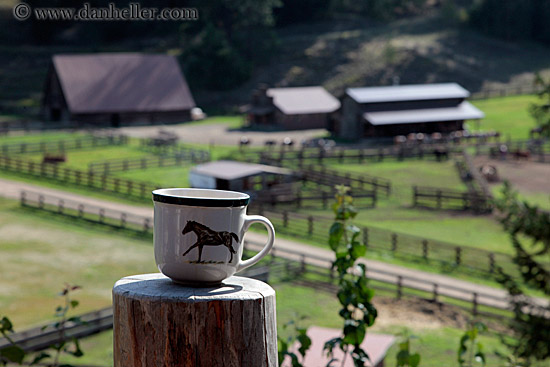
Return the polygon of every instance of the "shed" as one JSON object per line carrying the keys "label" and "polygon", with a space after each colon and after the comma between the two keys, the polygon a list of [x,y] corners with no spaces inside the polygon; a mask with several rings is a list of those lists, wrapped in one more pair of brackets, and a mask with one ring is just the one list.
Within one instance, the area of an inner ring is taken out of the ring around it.
{"label": "shed", "polygon": [[463,129],[464,120],[478,120],[484,117],[484,113],[465,100],[471,95],[467,90],[455,83],[411,85],[379,87],[348,88],[342,100],[342,115],[334,130],[335,135],[348,139],[355,139],[362,137],[377,137],[401,135],[412,133],[447,133]]}
{"label": "shed", "polygon": [[271,126],[288,130],[328,128],[333,125],[336,111],[340,108],[340,103],[338,99],[333,96],[322,87],[318,86],[304,87],[280,88],[268,88],[265,86],[260,86],[254,93],[251,105],[247,108],[247,117],[250,125]]}
{"label": "shed", "polygon": [[[196,188],[219,189],[223,190],[246,191],[251,191],[271,186],[289,180],[293,172],[284,168],[260,164],[256,164],[233,161],[226,161],[220,160],[206,163],[195,166],[190,173],[190,186]],[[255,189],[256,184],[261,186]]]}
{"label": "shed", "polygon": [[191,109],[196,106],[186,81],[174,56],[158,54],[124,53],[98,53],[93,54],[53,55],[50,67],[45,84],[42,112],[46,120],[80,122],[116,126],[125,123],[181,122],[191,120]]}

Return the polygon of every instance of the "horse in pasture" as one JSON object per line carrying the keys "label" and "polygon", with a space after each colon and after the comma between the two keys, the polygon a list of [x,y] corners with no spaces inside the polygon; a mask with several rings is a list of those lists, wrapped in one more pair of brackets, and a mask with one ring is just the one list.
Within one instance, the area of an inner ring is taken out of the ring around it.
{"label": "horse in pasture", "polygon": [[197,236],[197,240],[182,256],[186,255],[194,248],[198,247],[199,253],[198,262],[201,263],[202,251],[204,246],[219,246],[221,245],[227,247],[231,256],[229,262],[232,262],[233,256],[236,252],[232,245],[232,240],[239,242],[239,238],[235,233],[224,231],[217,232],[204,225],[194,221],[188,221],[182,232],[182,236],[190,232],[194,232]]}

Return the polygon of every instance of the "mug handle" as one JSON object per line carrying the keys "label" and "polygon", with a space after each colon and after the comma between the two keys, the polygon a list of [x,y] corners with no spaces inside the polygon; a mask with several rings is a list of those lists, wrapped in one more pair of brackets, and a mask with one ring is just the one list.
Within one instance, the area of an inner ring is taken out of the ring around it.
{"label": "mug handle", "polygon": [[247,232],[252,223],[262,223],[266,228],[268,232],[268,238],[267,242],[262,250],[252,258],[243,261],[242,259],[240,260],[236,271],[238,272],[243,270],[255,264],[261,260],[270,251],[273,246],[275,238],[275,231],[273,226],[271,222],[266,218],[262,216],[256,215],[245,215],[244,218],[243,232]]}

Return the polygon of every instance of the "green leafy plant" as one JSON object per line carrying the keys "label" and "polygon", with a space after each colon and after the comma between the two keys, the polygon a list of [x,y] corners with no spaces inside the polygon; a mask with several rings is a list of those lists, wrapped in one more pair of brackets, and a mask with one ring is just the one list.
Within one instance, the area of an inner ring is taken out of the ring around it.
{"label": "green leafy plant", "polygon": [[340,317],[344,320],[343,336],[331,339],[325,343],[324,348],[330,360],[327,366],[332,366],[338,362],[333,352],[338,347],[345,353],[340,365],[343,366],[348,355],[352,356],[355,367],[364,366],[369,359],[367,352],[362,349],[361,345],[367,334],[367,328],[373,325],[377,315],[377,310],[371,302],[374,292],[368,285],[368,280],[366,276],[366,267],[363,263],[356,265],[356,261],[366,254],[366,246],[359,241],[360,229],[350,221],[358,214],[353,205],[353,199],[349,194],[349,188],[341,185],[336,187],[336,201],[332,208],[335,214],[335,221],[329,229],[329,245],[335,254],[335,259],[333,263],[333,270],[336,270],[339,289],[337,296],[342,307],[339,312]]}
{"label": "green leafy plant", "polygon": [[21,348],[10,338],[9,334],[14,332],[12,323],[9,318],[3,317],[0,321],[0,332],[2,335],[11,345],[0,350],[0,365],[6,366],[9,363],[14,363],[21,364],[25,357],[25,351]]}
{"label": "green leafy plant", "polygon": [[536,87],[540,89],[537,95],[541,103],[540,104],[534,103],[529,106],[529,112],[536,122],[540,129],[541,136],[550,137],[550,80],[546,81],[541,75],[537,73],[535,77],[534,83]]}
{"label": "green leafy plant", "polygon": [[[499,219],[510,236],[511,242],[515,252],[514,259],[524,285],[541,291],[546,297],[550,297],[550,269],[547,260],[550,255],[550,213],[542,211],[538,207],[519,200],[518,193],[506,182],[502,191],[502,198],[495,201],[495,206],[498,210]],[[502,268],[497,267],[497,279],[507,290],[510,296],[514,316],[509,323],[509,328],[514,337],[501,337],[501,341],[509,349],[512,358],[505,358],[506,363],[516,366],[529,366],[534,360],[541,361],[550,359],[550,320],[545,316],[550,310],[549,305],[537,304],[526,296],[516,276],[508,274]]]}
{"label": "green leafy plant", "polygon": [[478,339],[479,333],[487,331],[486,325],[478,321],[470,322],[467,330],[460,339],[459,346],[457,352],[457,360],[460,366],[461,367],[473,367],[475,362],[482,366],[486,366],[486,357],[484,353],[483,344]]}
{"label": "green leafy plant", "polygon": [[[74,325],[81,325],[86,324],[78,317],[69,317],[68,315],[70,310],[74,309],[79,305],[78,301],[71,298],[71,293],[79,289],[79,286],[66,284],[59,294],[64,298],[64,303],[56,308],[55,313],[56,320],[53,324],[44,326],[42,330],[52,326],[58,332],[59,342],[49,347],[53,350],[53,355],[47,352],[42,352],[36,355],[30,364],[34,365],[52,358],[52,361],[45,364],[49,367],[72,367],[68,364],[59,364],[59,360],[62,353],[69,354],[76,357],[80,357],[84,355],[77,338],[67,338],[66,331],[67,325],[70,323]],[[22,364],[27,354],[24,350],[20,347],[10,338],[9,333],[13,333],[13,326],[11,322],[7,317],[3,317],[0,321],[0,332],[12,345],[0,350],[0,365],[6,365],[10,363]]]}
{"label": "green leafy plant", "polygon": [[412,335],[405,329],[402,334],[402,340],[398,346],[399,348],[396,357],[396,367],[415,367],[419,366],[421,358],[420,353],[411,353],[410,348],[411,340],[417,338],[416,336]]}
{"label": "green leafy plant", "polygon": [[[301,367],[306,354],[311,345],[311,340],[307,334],[307,328],[301,327],[293,320],[292,320],[283,326],[284,329],[291,326],[293,327],[293,333],[286,338],[278,337],[278,357],[279,365],[282,367],[287,356],[290,358],[291,364],[292,367]],[[301,358],[291,349],[295,342],[299,343],[297,350]],[[302,315],[301,320],[306,319]]]}

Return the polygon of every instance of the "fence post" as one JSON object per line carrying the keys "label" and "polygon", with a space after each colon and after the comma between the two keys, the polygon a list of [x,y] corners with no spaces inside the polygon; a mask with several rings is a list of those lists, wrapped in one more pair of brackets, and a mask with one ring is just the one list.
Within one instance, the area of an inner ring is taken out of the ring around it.
{"label": "fence post", "polygon": [[116,283],[113,289],[113,367],[148,366],[179,366],[192,365],[197,367],[218,366],[250,366],[273,367],[277,365],[277,350],[275,292],[270,286],[258,280],[242,277],[233,277],[229,279],[231,292],[224,292],[222,288],[194,288],[182,285],[174,286],[170,280],[158,273],[140,275],[124,278]]}
{"label": "fence post", "polygon": [[402,283],[403,279],[401,275],[398,275],[397,280],[397,293],[396,295],[398,300],[402,298]]}
{"label": "fence post", "polygon": [[437,303],[438,301],[438,285],[439,284],[435,283],[433,285],[433,299],[432,297],[433,302]]}
{"label": "fence post", "polygon": [[436,192],[436,203],[437,209],[441,209],[442,205],[442,194],[441,190],[438,189]]}
{"label": "fence post", "polygon": [[299,191],[296,194],[296,205],[299,210],[301,207],[301,195]]}
{"label": "fence post", "polygon": [[104,223],[105,215],[105,210],[102,208],[100,208],[99,213],[99,223]]}
{"label": "fence post", "polygon": [[315,219],[311,216],[309,216],[308,219],[308,235],[310,235],[311,236],[313,232],[314,220]]}
{"label": "fence post", "polygon": [[424,239],[422,242],[422,257],[426,260],[428,260],[428,241]]}
{"label": "fence post", "polygon": [[75,177],[76,175],[75,180],[77,185],[80,185],[81,177],[81,172],[79,171],[75,171]]}
{"label": "fence post", "polygon": [[83,204],[79,204],[78,207],[78,215],[81,219],[84,215],[84,206]]}
{"label": "fence post", "polygon": [[58,203],[58,213],[62,214],[64,209],[64,200],[62,199],[60,199]]}
{"label": "fence post", "polygon": [[327,207],[327,195],[325,191],[322,191],[322,201],[323,209],[326,209]]}
{"label": "fence post", "polygon": [[149,218],[145,218],[144,220],[143,227],[144,232],[147,232],[149,230],[150,226],[150,220]]}
{"label": "fence post", "polygon": [[492,275],[494,273],[495,267],[495,257],[494,253],[490,252],[488,256],[489,256],[489,271]]}
{"label": "fence post", "polygon": [[301,257],[301,267],[300,269],[302,273],[305,272],[306,268],[306,263],[305,258],[306,258],[304,254],[302,254]]}
{"label": "fence post", "polygon": [[21,206],[25,206],[26,204],[26,193],[25,191],[21,191],[20,198],[21,202]]}
{"label": "fence post", "polygon": [[288,225],[288,211],[284,210],[286,211],[283,211],[283,227],[285,227],[285,229]]}
{"label": "fence post", "polygon": [[44,197],[43,195],[39,195],[38,201],[38,205],[40,209],[43,209],[44,207]]}
{"label": "fence post", "polygon": [[396,252],[397,248],[398,239],[398,235],[396,233],[392,233],[391,242],[392,242],[392,246],[391,250],[392,252]]}
{"label": "fence post", "polygon": [[477,292],[475,292],[473,293],[472,306],[472,313],[475,317],[478,313],[478,296]]}
{"label": "fence post", "polygon": [[364,246],[368,247],[369,243],[369,229],[367,227],[363,227],[363,242]]}
{"label": "fence post", "polygon": [[418,193],[417,190],[417,186],[413,186],[413,207],[416,207],[418,203],[417,202],[417,197]]}
{"label": "fence post", "polygon": [[461,256],[462,248],[457,246],[455,249],[455,263],[456,265],[460,265],[461,263]]}
{"label": "fence post", "polygon": [[120,227],[123,228],[126,226],[126,220],[127,216],[126,213],[121,213],[120,223]]}

